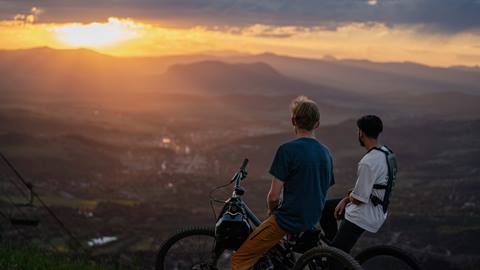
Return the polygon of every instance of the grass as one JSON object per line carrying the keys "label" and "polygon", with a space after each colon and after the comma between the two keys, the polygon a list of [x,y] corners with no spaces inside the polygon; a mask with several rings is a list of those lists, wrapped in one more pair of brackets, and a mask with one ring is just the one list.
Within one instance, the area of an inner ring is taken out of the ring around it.
{"label": "grass", "polygon": [[97,263],[86,261],[71,261],[64,257],[53,255],[46,255],[36,248],[28,247],[23,247],[19,248],[6,245],[0,245],[0,269],[5,270],[23,270],[27,269],[32,270],[112,270],[113,268],[96,264]]}

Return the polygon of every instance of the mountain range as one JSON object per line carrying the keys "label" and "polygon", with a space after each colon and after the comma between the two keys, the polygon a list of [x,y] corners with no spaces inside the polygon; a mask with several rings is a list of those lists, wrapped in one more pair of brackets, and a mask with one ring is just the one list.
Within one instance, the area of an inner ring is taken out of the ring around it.
{"label": "mountain range", "polygon": [[431,67],[414,63],[377,63],[364,60],[307,59],[276,55],[268,53],[257,55],[189,55],[154,57],[122,58],[105,55],[87,49],[61,50],[46,48],[35,48],[26,50],[0,51],[0,90],[5,98],[37,99],[113,100],[119,100],[119,106],[126,106],[140,99],[152,102],[166,95],[221,96],[260,96],[269,97],[307,95],[328,107],[350,114],[373,112],[414,117],[436,115],[472,118],[480,113],[476,105],[480,103],[480,73],[473,69],[445,68]]}

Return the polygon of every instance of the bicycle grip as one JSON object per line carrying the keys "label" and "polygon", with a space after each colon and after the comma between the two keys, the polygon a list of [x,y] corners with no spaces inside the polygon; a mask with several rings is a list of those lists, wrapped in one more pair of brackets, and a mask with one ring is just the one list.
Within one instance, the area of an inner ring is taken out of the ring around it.
{"label": "bicycle grip", "polygon": [[249,160],[246,158],[245,158],[240,168],[240,171],[245,171],[246,167],[248,164]]}

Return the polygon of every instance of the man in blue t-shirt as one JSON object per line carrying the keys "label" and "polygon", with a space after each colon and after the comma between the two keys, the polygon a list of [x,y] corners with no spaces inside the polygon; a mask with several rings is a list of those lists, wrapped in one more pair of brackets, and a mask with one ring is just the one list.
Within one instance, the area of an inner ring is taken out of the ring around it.
{"label": "man in blue t-shirt", "polygon": [[315,138],[314,131],[319,125],[319,111],[316,103],[306,97],[302,96],[295,99],[292,103],[292,116],[291,120],[295,130],[296,138],[283,144],[278,148],[269,171],[273,178],[267,198],[269,217],[251,233],[247,239],[232,257],[232,270],[250,270],[260,258],[283,238],[286,233],[298,233],[312,229],[319,221],[324,204],[328,188],[334,184],[333,165],[332,159],[328,149]]}

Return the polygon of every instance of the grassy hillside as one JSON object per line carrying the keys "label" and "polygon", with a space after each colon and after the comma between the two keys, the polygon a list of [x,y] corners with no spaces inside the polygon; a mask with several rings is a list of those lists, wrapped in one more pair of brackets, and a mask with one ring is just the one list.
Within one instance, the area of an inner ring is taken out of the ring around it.
{"label": "grassy hillside", "polygon": [[82,261],[72,262],[62,257],[58,257],[54,255],[45,255],[37,249],[31,248],[19,248],[0,245],[0,269],[7,270],[22,270],[26,269],[39,270],[53,270],[51,269],[62,270],[109,270],[114,268],[98,265],[92,262]]}

